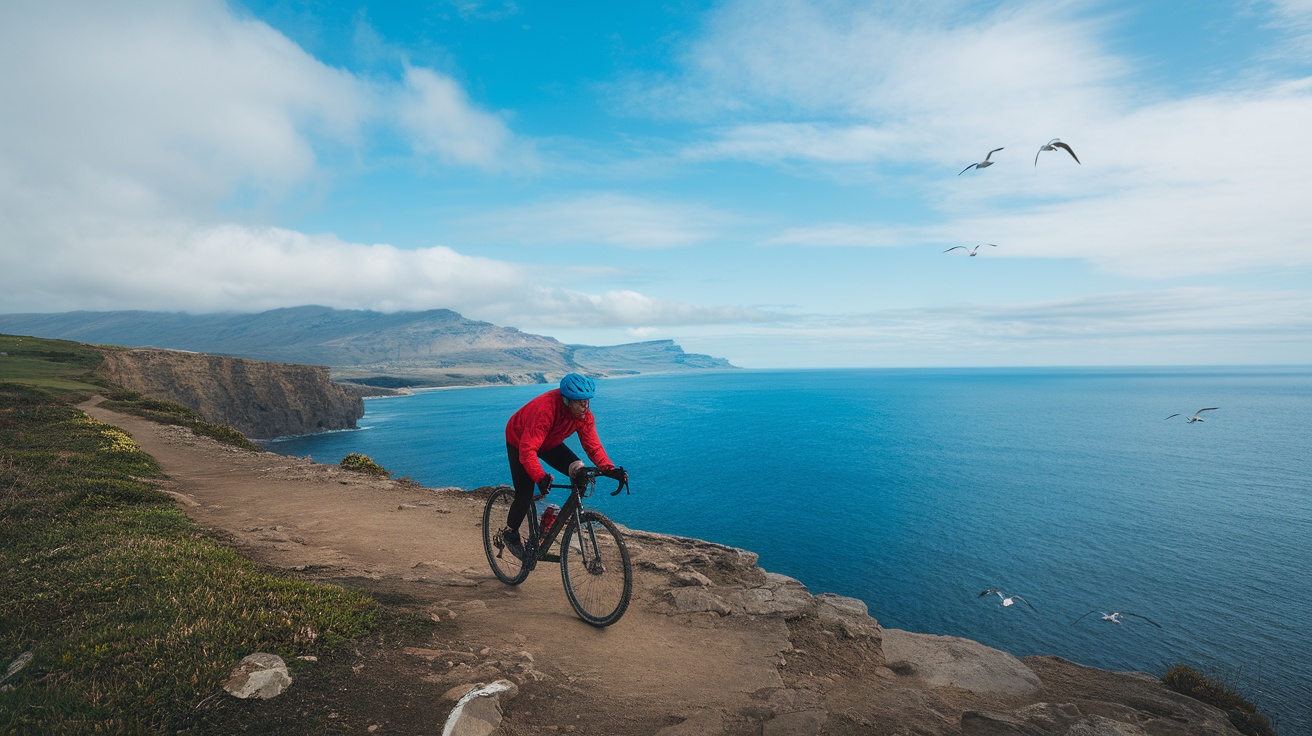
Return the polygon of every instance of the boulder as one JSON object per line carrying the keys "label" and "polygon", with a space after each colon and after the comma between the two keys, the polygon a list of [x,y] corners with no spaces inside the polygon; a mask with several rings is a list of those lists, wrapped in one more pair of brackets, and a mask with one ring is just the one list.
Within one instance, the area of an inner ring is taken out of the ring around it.
{"label": "boulder", "polygon": [[473,688],[461,697],[445,722],[442,736],[489,736],[498,730],[502,721],[501,698],[513,699],[518,693],[518,688],[514,683],[507,680],[498,680],[488,684]]}
{"label": "boulder", "polygon": [[235,697],[243,699],[255,698],[260,699],[271,699],[281,694],[291,683],[292,679],[284,661],[278,655],[266,653],[254,653],[243,658],[231,672],[229,677],[223,684],[224,689]]}

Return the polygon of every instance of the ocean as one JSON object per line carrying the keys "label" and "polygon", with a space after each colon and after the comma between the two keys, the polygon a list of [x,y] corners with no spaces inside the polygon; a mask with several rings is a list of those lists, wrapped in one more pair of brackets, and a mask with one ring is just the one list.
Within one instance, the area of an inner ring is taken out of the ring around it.
{"label": "ocean", "polygon": [[[1312,733],[1312,368],[1171,368],[726,371],[602,380],[592,405],[601,438],[612,459],[630,470],[632,495],[594,495],[593,505],[626,526],[716,541],[759,553],[761,567],[800,579],[810,590],[860,598],[884,627],[967,637],[1020,656],[1046,653],[1098,668],[1160,673],[1179,662],[1229,682],[1273,718],[1282,734]],[[431,487],[508,484],[503,429],[512,411],[550,386],[429,390],[404,397],[368,400],[360,429],[269,442],[269,450],[334,463],[350,452],[363,452],[391,471]],[[994,587],[1033,605],[1002,606],[1000,596],[978,594]],[[1126,615],[1120,625],[1088,612],[1128,611],[1149,620]],[[1184,420],[1202,407],[1219,407],[1194,424]]]}

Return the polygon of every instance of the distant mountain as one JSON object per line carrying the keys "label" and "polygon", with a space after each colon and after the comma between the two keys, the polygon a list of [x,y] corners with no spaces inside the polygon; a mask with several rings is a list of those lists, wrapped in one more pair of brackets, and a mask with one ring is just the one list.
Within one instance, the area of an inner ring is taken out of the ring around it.
{"label": "distant mountain", "polygon": [[468,319],[451,310],[390,313],[305,306],[249,314],[200,314],[130,311],[0,315],[0,332],[114,345],[176,349],[269,361],[329,366],[335,379],[392,387],[546,382],[573,370],[599,376],[735,368],[725,359],[686,353],[671,340],[603,347],[565,344],[548,337]]}

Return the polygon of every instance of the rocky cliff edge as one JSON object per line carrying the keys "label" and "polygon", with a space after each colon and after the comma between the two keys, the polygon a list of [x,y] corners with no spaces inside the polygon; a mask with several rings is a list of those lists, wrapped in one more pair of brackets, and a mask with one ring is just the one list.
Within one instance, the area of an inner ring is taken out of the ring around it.
{"label": "rocky cliff edge", "polygon": [[199,413],[204,421],[231,426],[254,440],[353,428],[365,409],[360,394],[331,381],[327,367],[261,361],[171,350],[104,348],[104,361],[94,374],[127,389],[185,406]]}

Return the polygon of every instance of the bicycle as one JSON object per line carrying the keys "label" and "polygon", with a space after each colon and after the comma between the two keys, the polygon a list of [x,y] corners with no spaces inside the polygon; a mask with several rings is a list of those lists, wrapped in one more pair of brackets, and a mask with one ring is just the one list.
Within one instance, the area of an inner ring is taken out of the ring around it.
{"label": "bicycle", "polygon": [[[577,470],[570,484],[552,484],[552,489],[569,489],[571,493],[548,530],[540,529],[536,503],[548,494],[543,492],[533,495],[525,520],[518,529],[523,549],[522,557],[516,556],[503,541],[507,515],[515,495],[513,488],[501,487],[488,498],[482,518],[483,540],[486,556],[496,577],[506,584],[517,585],[523,582],[539,562],[559,562],[567,598],[578,615],[586,622],[598,627],[608,626],[618,621],[628,607],[632,591],[632,565],[623,537],[616,525],[601,513],[583,508],[583,499],[592,496],[597,479],[606,474],[594,467]],[[627,475],[622,474],[612,496],[628,490]],[[551,553],[552,544],[560,536],[559,554]]]}

